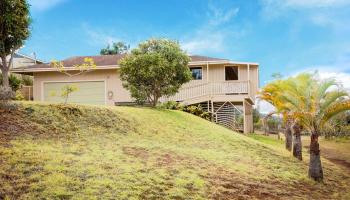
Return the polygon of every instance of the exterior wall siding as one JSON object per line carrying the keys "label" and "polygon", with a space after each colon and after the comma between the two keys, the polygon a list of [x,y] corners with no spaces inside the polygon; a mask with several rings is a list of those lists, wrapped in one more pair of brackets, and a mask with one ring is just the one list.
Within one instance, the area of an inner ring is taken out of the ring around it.
{"label": "exterior wall siding", "polygon": [[[247,65],[228,64],[224,64],[216,65],[211,64],[209,67],[209,82],[220,82],[225,81],[225,66],[238,66],[239,75],[238,77],[238,81],[247,81],[248,79],[248,74]],[[202,67],[203,72],[202,70],[203,75],[202,80],[194,80],[187,84],[193,85],[207,82],[207,66],[205,65],[191,65],[190,68],[193,67]],[[250,68],[250,76],[251,82],[256,84],[258,80],[257,79],[257,66],[255,65],[251,65]]]}

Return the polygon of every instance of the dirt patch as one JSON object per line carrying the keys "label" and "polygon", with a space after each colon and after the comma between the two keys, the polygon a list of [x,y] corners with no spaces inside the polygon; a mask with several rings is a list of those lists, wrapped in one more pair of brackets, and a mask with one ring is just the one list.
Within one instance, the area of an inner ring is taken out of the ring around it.
{"label": "dirt patch", "polygon": [[133,147],[125,146],[121,148],[123,149],[122,150],[124,154],[129,155],[134,157],[139,158],[146,161],[149,157],[149,153],[147,149],[140,147]]}
{"label": "dirt patch", "polygon": [[324,156],[327,158],[327,159],[336,164],[343,166],[349,170],[350,172],[350,162],[349,162],[345,160],[335,158],[329,157]]}
{"label": "dirt patch", "polygon": [[166,153],[158,156],[156,160],[156,166],[159,167],[171,167],[179,163],[184,164],[184,162],[187,162],[191,160],[186,160],[186,157],[177,155],[178,154],[172,153]]}
{"label": "dirt patch", "polygon": [[0,114],[0,143],[6,144],[7,142],[6,141],[13,139],[18,136],[24,134],[41,134],[42,131],[34,124],[29,119],[28,120],[24,114],[19,111],[1,111]]}
{"label": "dirt patch", "polygon": [[[340,159],[338,154],[336,150],[326,148],[322,148],[322,145],[321,148],[321,156],[334,163],[335,164],[340,165],[344,167],[348,170],[350,171],[350,161],[344,160],[345,159]],[[303,147],[309,150],[309,146],[307,145],[306,145]]]}
{"label": "dirt patch", "polygon": [[211,170],[210,169],[211,173],[204,176],[205,179],[209,182],[208,189],[210,192],[208,195],[210,199],[220,199],[224,200],[235,199],[281,199],[277,196],[281,194],[274,194],[273,186],[274,185],[265,184],[257,182],[252,180],[242,179],[240,175],[233,172],[227,171],[221,168],[216,169]]}
{"label": "dirt patch", "polygon": [[281,199],[328,199],[334,199],[333,194],[334,190],[337,186],[330,184],[326,187],[321,184],[312,184],[302,181],[282,181],[275,177],[271,177],[263,180],[248,178],[238,173],[227,170],[223,168],[216,168],[213,165],[207,174],[202,177],[208,181],[208,197],[211,199],[220,199],[224,200],[235,199],[239,200],[248,199],[270,199],[274,200]]}

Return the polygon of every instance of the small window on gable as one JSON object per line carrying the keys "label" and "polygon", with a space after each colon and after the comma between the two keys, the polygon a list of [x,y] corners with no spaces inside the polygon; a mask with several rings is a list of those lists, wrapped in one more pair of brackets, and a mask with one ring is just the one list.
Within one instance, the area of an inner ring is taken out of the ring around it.
{"label": "small window on gable", "polygon": [[226,66],[225,69],[225,80],[238,80],[238,67],[236,66]]}
{"label": "small window on gable", "polygon": [[202,80],[202,68],[200,67],[192,67],[194,68],[190,68],[190,70],[192,74],[193,80]]}

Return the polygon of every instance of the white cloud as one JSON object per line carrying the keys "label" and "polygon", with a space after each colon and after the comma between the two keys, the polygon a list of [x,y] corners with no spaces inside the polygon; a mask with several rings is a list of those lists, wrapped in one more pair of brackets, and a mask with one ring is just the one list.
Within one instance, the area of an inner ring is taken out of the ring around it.
{"label": "white cloud", "polygon": [[308,72],[312,73],[313,72],[317,72],[319,76],[319,78],[324,79],[334,78],[337,82],[350,92],[350,58],[349,58],[339,62],[336,62],[332,65],[320,65],[307,68],[303,70],[297,71],[291,74],[293,76],[303,72]]}
{"label": "white cloud", "polygon": [[225,45],[225,37],[226,39],[225,33],[216,31],[214,30],[206,30],[201,29],[191,38],[184,41],[181,45],[183,49],[190,53],[196,53],[215,52],[219,52],[223,50]]}
{"label": "white cloud", "polygon": [[183,48],[188,52],[192,54],[199,54],[213,52],[224,52],[226,47],[228,38],[231,36],[237,36],[243,33],[243,29],[234,33],[232,31],[230,26],[226,25],[227,23],[231,22],[234,17],[238,14],[240,8],[230,8],[226,10],[222,9],[211,4],[208,5],[207,15],[208,19],[202,24],[198,27],[194,33],[187,34],[180,40]]}
{"label": "white cloud", "polygon": [[93,46],[105,46],[109,44],[110,46],[113,42],[124,41],[117,37],[116,37],[114,33],[109,33],[106,31],[98,30],[89,26],[88,24],[84,23],[82,26],[83,29],[86,34],[87,34],[88,38],[88,44],[92,45]]}
{"label": "white cloud", "polygon": [[29,0],[28,2],[34,10],[44,11],[49,9],[59,4],[64,2],[65,1],[67,0]]}
{"label": "white cloud", "polygon": [[208,6],[208,12],[207,14],[210,19],[209,20],[209,24],[214,26],[223,24],[230,21],[231,20],[238,14],[239,10],[239,8],[232,8],[226,11],[226,12],[223,10],[210,4]]}
{"label": "white cloud", "polygon": [[263,6],[268,8],[279,9],[300,9],[319,8],[331,8],[345,6],[350,5],[350,1],[348,0],[261,0]]}
{"label": "white cloud", "polygon": [[329,7],[337,7],[344,6],[350,4],[349,0],[288,0],[284,1],[286,7],[303,8],[312,8]]}
{"label": "white cloud", "polygon": [[275,108],[269,103],[263,100],[259,100],[257,103],[257,109],[258,109],[260,113],[265,114],[271,113],[271,112],[275,111]]}
{"label": "white cloud", "polygon": [[[295,18],[302,18],[302,21],[308,21],[313,23],[317,25],[327,26],[328,25],[347,26],[348,21],[343,19],[342,15],[345,13],[340,12],[340,10],[350,5],[350,0],[260,0],[262,7],[262,17],[266,19],[273,19],[278,18],[282,16],[289,17],[293,18],[295,21]],[[288,11],[296,11],[298,15],[289,15],[292,13]]]}
{"label": "white cloud", "polygon": [[341,72],[327,71],[319,71],[320,78],[325,79],[329,78],[333,78],[342,85],[349,91],[350,91],[350,73]]}

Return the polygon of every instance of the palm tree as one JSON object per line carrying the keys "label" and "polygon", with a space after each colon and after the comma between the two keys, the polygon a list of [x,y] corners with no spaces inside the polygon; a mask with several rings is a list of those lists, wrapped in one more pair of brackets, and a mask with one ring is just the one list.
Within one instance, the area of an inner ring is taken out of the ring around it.
{"label": "palm tree", "polygon": [[[282,114],[285,127],[285,146],[287,150],[291,151],[292,149],[292,129],[291,131],[292,119],[290,115],[289,116],[290,109],[288,108],[288,104],[285,103],[283,98],[283,91],[285,90],[286,84],[286,80],[283,80],[279,79],[270,83],[263,87],[261,91],[260,90],[259,98],[266,101],[275,107],[276,110],[271,112],[272,113],[267,114],[263,121],[265,121],[264,126],[268,125],[267,124],[266,122],[268,117],[272,116],[274,114]],[[266,126],[265,129],[266,131]]]}
{"label": "palm tree", "polygon": [[293,104],[289,103],[285,98],[286,95],[293,96],[298,96],[299,93],[306,90],[306,87],[308,87],[310,83],[306,80],[309,80],[310,76],[309,74],[300,74],[300,75],[286,79],[284,82],[282,93],[280,97],[281,98],[281,102],[288,108],[290,121],[289,126],[290,137],[292,137],[293,149],[292,154],[293,152],[293,156],[300,160],[302,160],[302,149],[301,132],[303,127],[302,126],[299,120],[295,116],[295,110]]}
{"label": "palm tree", "polygon": [[317,181],[323,181],[323,172],[320,157],[320,151],[318,139],[321,133],[323,127],[331,118],[344,111],[350,110],[350,101],[348,93],[338,85],[334,79],[321,80],[314,74],[303,73],[293,78],[289,78],[287,90],[285,90],[281,98],[288,106],[293,116],[301,126],[310,131],[311,135],[310,150],[309,177]]}

